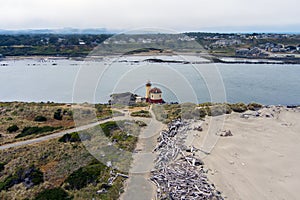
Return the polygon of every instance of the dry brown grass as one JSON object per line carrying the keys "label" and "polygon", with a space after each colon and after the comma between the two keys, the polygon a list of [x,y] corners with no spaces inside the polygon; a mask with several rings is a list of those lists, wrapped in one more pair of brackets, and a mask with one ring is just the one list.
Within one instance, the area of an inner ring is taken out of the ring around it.
{"label": "dry brown grass", "polygon": [[0,152],[0,161],[6,163],[5,170],[0,175],[0,181],[2,181],[8,176],[16,171],[20,166],[25,168],[33,164],[39,168],[44,174],[44,180],[45,182],[28,190],[21,184],[16,185],[9,190],[0,192],[1,199],[24,199],[25,197],[32,198],[39,192],[47,188],[59,187],[70,174],[79,168],[88,164],[93,158],[81,143],[59,143],[57,138],[52,140],[34,145],[27,146],[5,150]]}
{"label": "dry brown grass", "polygon": [[[0,103],[0,133],[2,136],[0,139],[0,144],[2,144],[16,141],[15,136],[21,132],[24,127],[33,126],[49,126],[56,127],[69,128],[74,127],[74,122],[71,115],[68,113],[71,113],[71,108],[64,104],[42,103],[31,103],[13,102],[8,103]],[[61,109],[66,112],[62,120],[55,120],[53,117],[54,113],[57,109]],[[7,128],[11,126],[16,124],[19,128],[18,132],[12,133],[7,133]],[[43,116],[47,118],[47,122],[37,122],[33,120],[37,116]]]}

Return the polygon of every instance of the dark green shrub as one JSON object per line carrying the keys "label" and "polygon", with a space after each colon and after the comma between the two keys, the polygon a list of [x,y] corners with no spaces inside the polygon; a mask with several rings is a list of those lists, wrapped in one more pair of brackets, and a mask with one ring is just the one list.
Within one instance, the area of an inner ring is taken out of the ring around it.
{"label": "dark green shrub", "polygon": [[27,169],[19,168],[13,175],[9,175],[3,182],[0,182],[0,191],[9,189],[10,188],[15,185],[23,182],[25,185],[25,187],[29,188],[35,185],[37,185],[43,182],[43,173],[38,169],[34,166],[32,165]]}
{"label": "dark green shrub", "polygon": [[59,140],[59,142],[65,142],[63,143],[70,142],[80,142],[81,140],[81,139],[78,133],[77,132],[73,132],[73,133],[68,134],[70,133],[68,133],[62,136]]}
{"label": "dark green shrub", "polygon": [[88,184],[93,183],[98,183],[100,176],[103,173],[107,170],[107,167],[101,163],[97,163],[99,164],[94,164],[79,168],[79,169],[74,172],[67,178],[65,182],[68,184],[68,189],[72,189],[79,190],[87,186]]}
{"label": "dark green shrub", "polygon": [[237,112],[241,113],[246,111],[247,110],[247,106],[243,103],[235,103],[237,104],[232,104],[230,105],[231,109],[235,112]]}
{"label": "dark green shrub", "polygon": [[52,189],[47,189],[37,195],[34,200],[62,200],[73,199],[73,197],[69,196],[69,195],[66,191],[61,188],[54,188]]}
{"label": "dark green shrub", "polygon": [[192,115],[193,115],[195,119],[204,118],[205,117],[207,113],[205,109],[203,108],[196,108],[193,112],[192,110]]}
{"label": "dark green shrub", "polygon": [[253,110],[254,111],[258,110],[262,108],[262,105],[257,103],[256,103],[252,102],[254,103],[249,103],[247,107],[248,107],[249,110]]}
{"label": "dark green shrub", "polygon": [[47,121],[47,118],[43,116],[36,116],[34,119],[34,121],[41,122],[43,122]]}
{"label": "dark green shrub", "polygon": [[204,108],[204,109],[206,112],[208,116],[212,116],[211,109],[211,108],[207,106],[205,107]]}
{"label": "dark green shrub", "polygon": [[209,102],[204,102],[206,103],[202,103],[197,106],[201,107],[208,107],[213,105],[213,103]]}
{"label": "dark green shrub", "polygon": [[32,183],[35,185],[37,185],[43,182],[43,172],[42,172],[39,170],[34,168],[30,174],[29,177],[30,175],[29,179],[30,178]]}
{"label": "dark green shrub", "polygon": [[112,138],[113,141],[117,141],[117,143],[118,147],[126,151],[131,152],[135,149],[137,141],[137,137],[130,135],[124,132],[120,132],[119,134],[115,134]]}
{"label": "dark green shrub", "polygon": [[16,184],[19,184],[20,183],[17,178],[16,176],[11,175],[9,176],[2,182],[0,182],[0,191],[9,189],[11,187]]}
{"label": "dark green shrub", "polygon": [[49,126],[46,126],[42,127],[25,127],[20,134],[19,134],[14,138],[19,138],[24,137],[30,135],[43,133],[47,132],[51,132],[55,130],[62,128],[60,127],[53,127]]}
{"label": "dark green shrub", "polygon": [[150,112],[148,111],[143,110],[139,111],[133,112],[132,111],[131,116],[136,117],[141,117],[150,118],[151,116]]}
{"label": "dark green shrub", "polygon": [[135,123],[140,127],[144,127],[148,125],[144,122],[142,121],[135,121]]}
{"label": "dark green shrub", "polygon": [[100,125],[101,128],[105,135],[105,136],[110,137],[112,136],[112,133],[110,133],[114,130],[118,129],[118,126],[116,122],[114,121],[111,121],[101,124]]}
{"label": "dark green shrub", "polygon": [[63,116],[62,114],[62,110],[61,109],[57,109],[54,114],[54,119],[58,120],[62,120]]}
{"label": "dark green shrub", "polygon": [[226,110],[226,114],[231,114],[232,112],[232,110],[229,104],[224,104]]}
{"label": "dark green shrub", "polygon": [[13,125],[7,128],[7,132],[11,133],[16,132],[20,129],[19,128],[17,125]]}
{"label": "dark green shrub", "polygon": [[162,114],[161,115],[162,120],[163,119],[167,119],[169,115],[165,113],[164,113]]}
{"label": "dark green shrub", "polygon": [[179,117],[181,112],[181,108],[179,108],[175,109],[172,113],[173,117],[174,115],[176,119],[177,118]]}
{"label": "dark green shrub", "polygon": [[0,172],[4,170],[5,168],[5,163],[0,163]]}
{"label": "dark green shrub", "polygon": [[217,116],[225,114],[229,114],[233,111],[232,110],[229,105],[225,104],[221,104],[219,105],[215,105],[210,107],[210,116]]}

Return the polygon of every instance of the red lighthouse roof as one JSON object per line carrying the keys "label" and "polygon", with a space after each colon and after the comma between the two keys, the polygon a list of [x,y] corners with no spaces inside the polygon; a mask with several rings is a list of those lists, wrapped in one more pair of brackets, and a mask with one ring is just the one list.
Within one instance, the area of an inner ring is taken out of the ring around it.
{"label": "red lighthouse roof", "polygon": [[159,94],[157,93],[162,93],[162,91],[158,88],[154,87],[156,88],[152,88],[150,91],[150,93]]}
{"label": "red lighthouse roof", "polygon": [[147,82],[146,85],[147,86],[152,86],[151,82]]}

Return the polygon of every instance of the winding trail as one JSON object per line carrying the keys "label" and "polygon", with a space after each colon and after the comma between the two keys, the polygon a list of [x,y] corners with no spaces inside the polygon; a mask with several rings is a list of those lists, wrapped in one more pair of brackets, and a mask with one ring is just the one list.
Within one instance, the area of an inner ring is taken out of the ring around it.
{"label": "winding trail", "polygon": [[6,144],[0,146],[0,150],[3,150],[11,148],[16,147],[27,145],[29,145],[46,141],[52,139],[60,137],[68,133],[71,133],[86,130],[90,128],[94,127],[100,124],[105,123],[109,121],[116,120],[122,120],[126,118],[123,116],[119,116],[121,117],[115,117],[107,119],[93,123],[86,125],[81,126],[74,128],[62,131],[48,135],[37,138],[22,141]]}

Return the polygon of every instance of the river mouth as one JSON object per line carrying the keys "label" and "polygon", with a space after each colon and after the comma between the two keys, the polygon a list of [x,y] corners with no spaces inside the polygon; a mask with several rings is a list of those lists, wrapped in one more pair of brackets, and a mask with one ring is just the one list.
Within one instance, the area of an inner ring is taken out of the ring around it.
{"label": "river mouth", "polygon": [[[100,103],[107,103],[110,98],[110,94],[120,92],[125,92],[130,91],[142,96],[144,95],[144,83],[148,80],[152,80],[159,84],[160,87],[164,87],[164,99],[168,102],[191,102],[195,103],[208,102],[246,102],[244,103],[257,102],[266,105],[295,105],[300,104],[300,87],[299,83],[300,69],[300,65],[290,65],[280,64],[276,65],[262,64],[212,64],[210,63],[198,65],[179,63],[162,63],[140,62],[136,63],[124,62],[116,62],[109,64],[111,60],[93,61],[81,61],[62,59],[51,60],[46,63],[42,63],[37,59],[21,59],[5,61],[9,66],[0,67],[0,88],[1,92],[0,97],[1,101],[45,102],[49,101],[67,103],[95,102]],[[104,71],[106,72],[99,83],[92,83],[91,80],[85,80],[86,84],[96,87],[93,98],[86,98],[83,93],[76,99],[73,92],[76,85],[78,73],[82,73],[82,69],[88,69],[90,74],[99,74],[98,79]],[[211,73],[211,68],[215,68],[219,73],[223,85],[206,84],[206,79]],[[216,98],[212,99],[209,87],[221,92],[222,86],[226,96],[221,97],[216,94]],[[177,60],[174,56],[154,57],[145,56],[138,59],[144,60],[148,58],[152,58],[168,60],[172,61]],[[122,58],[118,61],[127,60],[136,60],[136,56]],[[197,58],[192,57],[187,59],[195,62]],[[203,76],[206,71],[208,76]]]}

